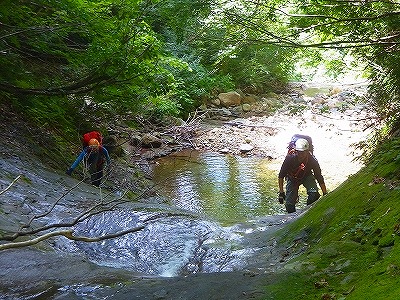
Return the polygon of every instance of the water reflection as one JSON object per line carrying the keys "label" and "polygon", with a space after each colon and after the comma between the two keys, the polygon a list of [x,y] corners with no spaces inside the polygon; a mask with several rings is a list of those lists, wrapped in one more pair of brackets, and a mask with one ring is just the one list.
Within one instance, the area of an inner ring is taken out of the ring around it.
{"label": "water reflection", "polygon": [[269,167],[270,161],[266,159],[247,157],[224,155],[217,153],[201,153],[194,151],[188,151],[158,160],[153,171],[154,181],[161,189],[172,205],[204,215],[215,220],[224,225],[230,225],[256,217],[284,213],[283,207],[277,203],[277,173]]}

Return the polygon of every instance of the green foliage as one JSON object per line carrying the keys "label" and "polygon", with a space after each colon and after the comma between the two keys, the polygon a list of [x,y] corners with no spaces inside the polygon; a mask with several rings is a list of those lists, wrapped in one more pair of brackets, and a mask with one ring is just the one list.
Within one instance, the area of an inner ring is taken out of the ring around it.
{"label": "green foliage", "polygon": [[[47,116],[52,119],[48,111],[41,111],[49,102],[54,115],[58,110],[56,104],[62,107],[64,97],[69,95],[77,101],[76,106],[80,107],[86,98],[95,104],[97,111],[101,110],[105,118],[110,119],[126,113],[170,114],[177,115],[187,114],[201,104],[204,99],[211,96],[215,91],[233,87],[230,77],[211,72],[203,65],[193,49],[187,42],[189,35],[201,28],[201,19],[206,18],[211,10],[211,4],[203,1],[157,1],[151,2],[135,0],[123,1],[51,1],[41,0],[34,3],[26,1],[3,1],[0,11],[0,16],[4,25],[1,29],[0,48],[6,50],[0,58],[0,72],[1,82],[0,91],[13,94],[22,100],[21,106],[29,96],[34,98],[26,111],[40,121]],[[70,111],[74,119],[81,117],[80,111]],[[33,102],[38,104],[37,108],[32,107]],[[153,103],[146,112],[148,103]],[[153,106],[160,105],[159,109]]]}
{"label": "green foliage", "polygon": [[[391,1],[350,1],[332,2],[327,0],[309,1],[237,1],[233,3],[215,1],[163,0],[154,1],[134,0],[57,1],[53,0],[25,1],[4,0],[0,8],[1,27],[0,32],[0,92],[4,95],[13,95],[18,99],[41,96],[42,108],[49,98],[59,99],[59,106],[63,105],[63,97],[72,95],[80,108],[82,97],[90,98],[109,120],[119,115],[141,113],[148,103],[159,103],[161,108],[150,107],[148,113],[186,115],[219,92],[239,88],[246,92],[262,93],[281,90],[288,80],[306,78],[305,74],[295,73],[295,64],[301,60],[303,65],[314,67],[323,62],[328,73],[334,78],[349,66],[346,57],[350,54],[368,66],[367,71],[372,81],[370,105],[377,111],[381,119],[387,121],[388,134],[395,134],[400,127],[399,102],[400,73],[398,52],[399,4]],[[29,113],[38,114],[40,109],[31,109]],[[75,120],[81,115],[75,111]],[[328,48],[337,50],[328,52]]]}
{"label": "green foliage", "polygon": [[255,93],[261,93],[267,91],[280,91],[284,85],[288,80],[289,75],[293,70],[293,61],[290,60],[293,55],[293,50],[280,48],[272,46],[247,46],[235,49],[221,57],[219,68],[222,73],[230,75],[238,87],[244,91]]}
{"label": "green foliage", "polygon": [[[35,117],[38,124],[54,126],[56,124],[61,124],[66,125],[71,122],[70,115],[71,111],[73,111],[76,107],[68,107],[68,102],[66,99],[61,100],[57,98],[43,99],[43,97],[37,96],[35,97],[30,97],[24,103],[24,108],[27,114]],[[60,106],[62,100],[66,105]]]}
{"label": "green foliage", "polygon": [[[394,1],[346,1],[336,2],[320,0],[316,1],[297,1],[292,7],[296,17],[290,18],[293,28],[303,33],[303,44],[313,45],[322,49],[331,48],[340,49],[341,53],[350,53],[358,60],[367,66],[367,71],[372,84],[370,89],[371,95],[369,104],[373,107],[380,117],[389,127],[390,134],[396,134],[400,126],[399,102],[400,70],[398,62],[399,58],[398,46],[400,39],[398,32],[400,25],[399,10],[400,4]],[[343,59],[339,57],[338,59],[331,60],[327,66],[329,71],[340,72],[344,69]]]}
{"label": "green foliage", "polygon": [[180,104],[176,101],[175,101],[169,97],[165,96],[159,96],[161,97],[148,98],[149,102],[147,104],[147,114],[153,118],[158,119],[162,117],[164,115],[171,115],[175,116],[179,114]]}

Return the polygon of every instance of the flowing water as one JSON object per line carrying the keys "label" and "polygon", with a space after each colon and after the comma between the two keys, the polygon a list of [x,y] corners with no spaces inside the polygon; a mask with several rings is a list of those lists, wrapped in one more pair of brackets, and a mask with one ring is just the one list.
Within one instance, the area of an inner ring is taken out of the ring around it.
{"label": "flowing water", "polygon": [[[113,210],[108,210],[74,226],[75,235],[97,237],[144,225],[143,230],[116,238],[94,243],[77,242],[57,237],[52,244],[61,256],[66,252],[76,254],[99,265],[128,270],[145,275],[169,277],[197,273],[226,272],[245,269],[257,260],[257,269],[271,265],[265,260],[276,250],[269,238],[274,229],[296,218],[299,214],[285,214],[284,206],[277,203],[277,173],[286,150],[283,146],[293,132],[300,130],[318,140],[316,152],[330,191],[361,167],[352,161],[349,145],[365,138],[365,132],[361,131],[352,116],[329,119],[317,122],[319,115],[308,117],[307,112],[303,115],[308,122],[290,123],[281,116],[272,120],[271,125],[281,128],[275,136],[271,137],[267,145],[283,151],[272,160],[257,157],[237,156],[208,152],[186,151],[157,160],[152,171],[153,179],[157,193],[156,199],[145,199],[141,202],[128,203]],[[10,178],[14,178],[19,174],[24,174],[24,178],[14,189],[3,195],[2,209],[9,215],[16,216],[11,221],[3,220],[11,230],[32,214],[42,214],[57,199],[61,200],[48,216],[41,220],[46,223],[60,222],[76,217],[82,210],[102,199],[99,191],[90,186],[80,186],[60,198],[60,194],[76,184],[74,179],[48,171],[28,160],[16,159],[13,153],[0,160],[0,184],[7,186]],[[97,285],[81,285],[72,288],[76,295],[83,295]],[[304,194],[296,208],[304,208]],[[72,289],[66,285],[65,290]]]}
{"label": "flowing water", "polygon": [[[145,274],[163,276],[167,277],[202,272],[222,272],[243,269],[247,261],[259,250],[259,246],[251,246],[245,240],[245,236],[249,233],[266,231],[269,226],[279,225],[290,219],[283,216],[284,207],[277,202],[277,173],[269,168],[270,163],[269,159],[225,155],[208,152],[185,151],[175,155],[159,159],[153,168],[153,180],[156,185],[160,199],[164,204],[140,209],[134,204],[123,210],[106,212],[76,227],[77,234],[93,236],[100,236],[145,224],[145,229],[133,234],[129,234],[117,239],[106,240],[100,243],[74,243],[57,244],[61,250],[81,253],[99,265],[127,269]],[[265,222],[260,226],[243,226],[246,222],[275,215],[275,218]],[[282,218],[276,218],[279,214]]]}

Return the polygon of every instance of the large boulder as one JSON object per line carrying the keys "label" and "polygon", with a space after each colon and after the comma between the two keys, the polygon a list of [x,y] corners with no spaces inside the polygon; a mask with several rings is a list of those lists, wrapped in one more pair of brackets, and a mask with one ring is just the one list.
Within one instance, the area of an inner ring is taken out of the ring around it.
{"label": "large boulder", "polygon": [[217,96],[220,101],[221,106],[228,108],[228,107],[232,107],[239,106],[241,103],[242,98],[239,93],[232,91],[233,92],[221,93]]}
{"label": "large boulder", "polygon": [[106,149],[107,149],[109,153],[119,157],[123,156],[124,153],[123,152],[122,146],[118,144],[117,137],[113,135],[109,135],[111,136],[105,136],[103,139],[103,144]]}
{"label": "large boulder", "polygon": [[247,104],[251,104],[255,103],[260,99],[256,96],[257,95],[247,94],[243,96],[243,98],[242,102]]}
{"label": "large boulder", "polygon": [[147,148],[159,148],[162,144],[162,140],[159,138],[153,135],[149,134],[144,134],[141,139],[142,147]]}

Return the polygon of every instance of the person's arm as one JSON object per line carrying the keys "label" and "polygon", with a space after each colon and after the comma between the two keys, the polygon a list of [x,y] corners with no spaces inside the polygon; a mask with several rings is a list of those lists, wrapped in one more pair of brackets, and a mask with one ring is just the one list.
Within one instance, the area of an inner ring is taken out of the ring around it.
{"label": "person's arm", "polygon": [[284,186],[283,188],[284,184],[284,178],[280,178],[279,176],[278,181],[279,193],[283,193],[284,191]]}
{"label": "person's arm", "polygon": [[104,155],[106,159],[106,163],[108,167],[109,166],[111,161],[110,158],[109,154],[106,148],[102,147],[103,155]]}
{"label": "person's arm", "polygon": [[286,196],[286,195],[283,188],[284,178],[278,177],[278,182],[279,190],[278,201],[281,205],[282,204],[285,202]]}
{"label": "person's arm", "polygon": [[293,156],[287,155],[284,160],[281,166],[278,176],[278,184],[279,190],[280,192],[284,192],[284,186],[283,188],[284,182],[284,178],[288,175],[290,168],[291,165],[293,161]]}
{"label": "person's arm", "polygon": [[321,189],[323,193],[323,195],[326,195],[327,193],[327,191],[325,183],[319,183]]}
{"label": "person's arm", "polygon": [[67,171],[66,173],[69,175],[71,175],[73,171],[79,164],[83,159],[87,152],[86,147],[79,155],[71,166]]}
{"label": "person's arm", "polygon": [[284,178],[286,177],[290,163],[290,157],[288,156],[287,155],[283,163],[282,164],[278,177],[278,181],[279,195],[278,199],[279,203],[283,204],[285,200],[286,196],[284,190]]}

